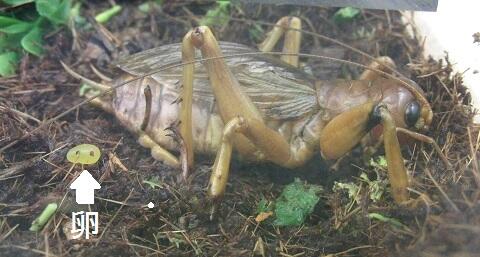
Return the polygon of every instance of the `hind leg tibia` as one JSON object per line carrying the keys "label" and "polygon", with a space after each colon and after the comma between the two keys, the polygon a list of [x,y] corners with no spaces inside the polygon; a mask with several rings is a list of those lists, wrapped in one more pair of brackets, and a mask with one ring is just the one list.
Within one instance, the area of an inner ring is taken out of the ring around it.
{"label": "hind leg tibia", "polygon": [[264,41],[258,45],[260,51],[265,52],[273,51],[272,50],[279,40],[284,33],[285,35],[284,44],[282,52],[286,54],[281,56],[281,60],[298,68],[298,64],[299,57],[298,55],[300,47],[301,41],[301,21],[298,17],[290,16],[286,16],[278,20],[275,27],[268,33]]}

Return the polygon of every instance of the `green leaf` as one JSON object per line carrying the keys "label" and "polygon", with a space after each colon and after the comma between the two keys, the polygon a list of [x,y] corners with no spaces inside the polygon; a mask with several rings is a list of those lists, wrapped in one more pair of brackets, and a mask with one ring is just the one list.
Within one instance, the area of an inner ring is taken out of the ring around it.
{"label": "green leaf", "polygon": [[0,16],[0,27],[4,27],[9,26],[14,24],[23,23],[23,21],[13,18],[4,16]]}
{"label": "green leaf", "polygon": [[138,8],[141,12],[148,13],[149,13],[151,8],[150,7],[151,4],[154,4],[149,1],[148,1],[144,3],[143,3],[138,6]]}
{"label": "green leaf", "polygon": [[26,34],[21,40],[21,46],[28,52],[37,56],[41,56],[42,55],[44,50],[42,46],[43,40],[42,41],[42,36],[43,36],[39,27],[36,26]]}
{"label": "green leaf", "polygon": [[64,1],[56,0],[36,0],[36,7],[37,11],[41,16],[46,18],[50,21],[55,24],[67,24],[70,13],[71,5],[71,0],[62,0]]}
{"label": "green leaf", "polygon": [[54,14],[51,20],[53,22],[57,24],[67,24],[70,16],[71,2],[71,0],[63,0],[56,12]]}
{"label": "green leaf", "polygon": [[208,11],[204,17],[200,20],[200,25],[209,26],[217,25],[222,26],[226,25],[229,22],[230,18],[229,5],[230,7],[230,1],[217,1],[217,5],[215,8],[208,10]]}
{"label": "green leaf", "polygon": [[8,4],[8,5],[17,6],[22,5],[24,4],[33,2],[35,0],[2,0],[2,2]]}
{"label": "green leaf", "polygon": [[280,196],[276,201],[274,210],[276,217],[274,224],[280,226],[297,226],[302,224],[307,216],[313,212],[315,206],[319,200],[317,194],[322,190],[320,186],[306,185],[299,179],[295,179],[295,181],[285,187]]}
{"label": "green leaf", "polygon": [[369,218],[378,220],[382,222],[388,223],[393,226],[399,228],[408,228],[398,220],[397,219],[388,217],[383,215],[379,213],[369,213],[368,216]]}
{"label": "green leaf", "polygon": [[256,24],[252,24],[254,25],[250,27],[248,31],[251,38],[255,41],[259,41],[264,37],[265,33],[263,29],[260,25],[255,23]]}
{"label": "green leaf", "polygon": [[37,11],[40,15],[49,19],[56,11],[60,4],[60,1],[58,0],[36,0],[36,9]]}
{"label": "green leaf", "polygon": [[113,17],[119,13],[122,9],[123,8],[119,5],[116,5],[112,7],[111,8],[104,11],[95,16],[95,20],[100,23],[104,23],[108,21]]}
{"label": "green leaf", "polygon": [[14,34],[26,32],[32,28],[33,24],[25,22],[20,22],[18,23],[3,27],[0,28],[0,32],[6,33],[9,34]]}
{"label": "green leaf", "polygon": [[138,6],[138,10],[145,13],[149,13],[151,10],[152,9],[160,7],[163,3],[163,1],[162,0],[158,0],[156,1],[147,1],[143,3]]}
{"label": "green leaf", "polygon": [[257,206],[256,214],[260,213],[270,211],[272,211],[272,206],[266,199],[262,197],[262,198],[259,202]]}
{"label": "green leaf", "polygon": [[0,76],[4,77],[14,75],[16,70],[17,64],[19,60],[18,54],[15,52],[7,52],[0,54]]}
{"label": "green leaf", "polygon": [[333,17],[334,21],[338,23],[342,23],[352,21],[359,13],[360,15],[360,10],[356,8],[350,7],[343,7],[336,12]]}
{"label": "green leaf", "polygon": [[150,186],[152,190],[153,189],[158,188],[163,188],[161,184],[160,184],[161,182],[158,176],[155,176],[153,177],[148,180],[143,180],[143,184],[144,183]]}
{"label": "green leaf", "polygon": [[358,195],[359,189],[360,191],[360,186],[352,182],[348,183],[343,183],[335,181],[334,183],[333,190],[335,192],[346,191],[348,194],[348,198],[354,201],[359,202],[360,200],[360,196]]}
{"label": "green leaf", "polygon": [[385,169],[384,170],[388,168],[388,164],[386,160],[385,156],[379,156],[379,157],[375,159],[371,158],[370,161],[370,166],[381,169]]}

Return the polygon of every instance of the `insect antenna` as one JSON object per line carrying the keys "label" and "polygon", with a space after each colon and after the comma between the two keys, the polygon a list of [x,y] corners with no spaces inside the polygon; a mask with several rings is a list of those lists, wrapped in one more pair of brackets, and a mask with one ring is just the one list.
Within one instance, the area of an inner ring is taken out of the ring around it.
{"label": "insect antenna", "polygon": [[60,62],[62,66],[71,76],[80,80],[84,83],[89,85],[93,87],[98,90],[103,91],[101,92],[107,91],[112,88],[108,86],[94,81],[82,76],[74,71],[64,63],[61,60]]}
{"label": "insect antenna", "polygon": [[[298,31],[304,34],[309,35],[315,38],[318,38],[322,40],[330,42],[352,51],[363,56],[372,61],[381,65],[384,63],[379,62],[376,58],[369,54],[359,49],[349,45],[340,41],[313,31],[306,30],[302,29],[290,28],[284,28],[288,30]],[[250,24],[257,24],[274,27],[283,27],[274,23],[262,21],[257,21],[245,18],[240,18],[230,17],[230,20],[235,21],[242,22]],[[387,65],[384,65],[389,71],[401,77],[407,78],[401,73],[394,68]],[[301,17],[298,18],[302,19]]]}
{"label": "insect antenna", "polygon": [[94,65],[91,64],[89,65],[93,72],[102,80],[107,82],[111,82],[112,80],[112,79],[99,71]]}
{"label": "insect antenna", "polygon": [[378,72],[386,77],[397,81],[411,91],[419,101],[423,107],[428,107],[428,111],[432,112],[427,101],[423,95],[407,82],[386,72],[355,62],[321,55],[300,53],[296,54],[292,53],[274,52],[259,52],[255,51],[253,52],[248,52],[214,57],[206,58],[196,58],[195,60],[188,62],[179,62],[171,64],[166,64],[157,70],[129,79],[110,87],[87,79],[75,72],[62,62],[60,62],[67,72],[76,78],[81,80],[88,84],[99,86],[101,91],[99,94],[89,97],[56,116],[44,121],[35,128],[21,136],[14,139],[9,143],[1,148],[0,149],[0,153],[2,153],[9,148],[13,146],[17,143],[29,137],[45,127],[49,124],[65,116],[69,113],[89,102],[95,99],[112,93],[116,89],[127,84],[144,78],[166,70],[187,65],[185,64],[199,63],[211,60],[223,58],[231,58],[249,56],[255,56],[262,54],[277,56],[286,55],[296,55],[303,57],[313,58],[339,62],[344,64],[351,65]]}

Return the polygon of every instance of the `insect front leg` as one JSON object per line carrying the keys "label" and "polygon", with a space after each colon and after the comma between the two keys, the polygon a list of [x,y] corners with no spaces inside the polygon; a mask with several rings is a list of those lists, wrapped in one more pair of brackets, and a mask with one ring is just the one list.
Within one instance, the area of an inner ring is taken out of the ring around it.
{"label": "insect front leg", "polygon": [[260,51],[265,52],[271,51],[278,41],[283,34],[285,34],[284,44],[282,52],[289,55],[282,55],[281,60],[296,67],[298,67],[299,56],[298,55],[300,49],[301,41],[301,21],[298,17],[290,16],[285,16],[278,20],[275,27],[268,33],[266,38],[263,42],[258,45]]}
{"label": "insect front leg", "polygon": [[383,133],[385,152],[387,163],[387,167],[389,179],[391,185],[392,195],[394,199],[397,203],[406,203],[409,199],[407,188],[409,184],[408,179],[407,172],[401,152],[399,142],[397,136],[397,132],[394,120],[387,108],[383,104],[375,107],[373,115],[380,118],[383,126]]}
{"label": "insect front leg", "polygon": [[364,104],[353,108],[339,115],[329,122],[322,132],[320,138],[320,147],[322,155],[325,159],[336,159],[341,157],[353,148],[372,128],[380,123],[383,125],[383,137],[388,169],[389,180],[391,185],[393,198],[398,203],[403,203],[409,200],[407,188],[408,186],[408,179],[406,170],[401,153],[397,135],[397,129],[394,120],[385,105],[368,102]]}

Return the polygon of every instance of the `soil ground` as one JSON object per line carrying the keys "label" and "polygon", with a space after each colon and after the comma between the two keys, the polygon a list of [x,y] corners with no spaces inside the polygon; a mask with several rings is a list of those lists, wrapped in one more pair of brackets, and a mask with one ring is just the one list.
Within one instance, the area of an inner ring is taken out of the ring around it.
{"label": "soil ground", "polygon": [[[359,156],[343,159],[337,172],[328,168],[334,163],[325,163],[318,158],[302,168],[291,171],[267,164],[257,165],[234,163],[224,199],[215,218],[211,221],[209,203],[205,192],[212,160],[207,158],[197,160],[195,174],[185,184],[177,171],[155,161],[127,130],[121,127],[114,117],[88,105],[83,105],[30,136],[26,137],[0,154],[0,256],[245,256],[262,255],[262,251],[254,251],[256,243],[264,246],[264,256],[407,256],[479,256],[480,248],[479,190],[480,178],[477,159],[478,131],[470,122],[473,114],[468,93],[462,84],[461,75],[452,73],[448,60],[426,60],[421,57],[421,41],[408,37],[398,12],[363,11],[355,21],[339,24],[331,21],[336,9],[283,6],[275,7],[240,3],[231,9],[232,18],[227,25],[213,27],[218,39],[246,44],[254,47],[259,41],[252,26],[267,31],[272,27],[261,22],[275,23],[281,16],[294,15],[304,19],[304,29],[334,38],[375,56],[387,55],[393,58],[401,72],[415,81],[424,89],[434,112],[434,120],[427,134],[436,140],[454,166],[448,170],[430,145],[418,144],[405,147],[403,153],[412,176],[412,196],[422,199],[416,209],[395,205],[388,191],[377,203],[368,199],[368,185],[357,178],[363,171],[373,180],[385,180],[384,173],[364,164]],[[124,10],[105,25],[118,41],[118,45],[108,40],[94,27],[77,30],[75,41],[70,30],[64,29],[48,35],[48,54],[43,58],[23,58],[19,76],[0,79],[0,105],[7,108],[0,109],[0,141],[2,147],[39,126],[39,122],[56,116],[83,100],[78,95],[79,82],[68,75],[58,63],[62,60],[87,77],[97,79],[90,69],[90,63],[113,78],[117,72],[110,64],[118,57],[169,43],[178,42],[191,27],[198,25],[199,20],[215,4],[207,3],[167,1],[148,15],[137,10],[137,1],[123,1]],[[68,186],[83,167],[72,167],[65,157],[67,150],[80,143],[96,144],[103,152],[98,164],[86,167],[103,185],[96,193],[97,199],[91,210],[100,213],[100,234],[89,240],[70,240],[68,234],[71,211],[83,210],[74,204],[74,197]],[[254,220],[260,199],[275,200],[285,186],[297,177],[310,184],[319,184],[325,189],[314,211],[301,227],[276,227],[269,220],[259,223]],[[323,54],[364,63],[369,61],[351,51],[305,34],[301,53]],[[317,77],[324,79],[357,77],[361,70],[336,63],[301,58]],[[49,202],[61,203],[62,207],[41,233],[29,232],[29,226]],[[331,190],[335,181],[354,182],[361,186],[356,204],[345,192]],[[87,1],[81,13],[86,16],[107,8],[107,2]],[[368,213],[378,213],[401,223],[370,218]],[[152,209],[142,207],[151,201],[158,206]],[[152,188],[146,182],[155,181],[161,186]],[[127,169],[123,170],[117,163],[118,159]]]}

